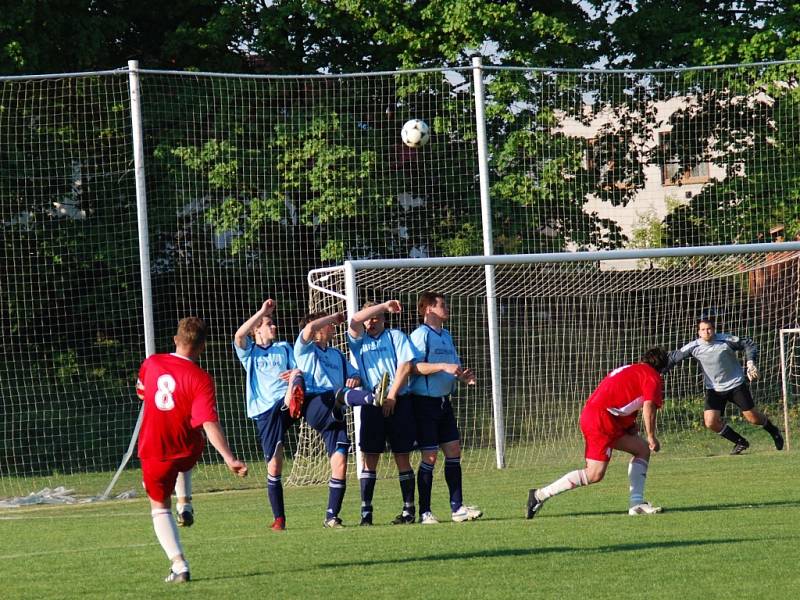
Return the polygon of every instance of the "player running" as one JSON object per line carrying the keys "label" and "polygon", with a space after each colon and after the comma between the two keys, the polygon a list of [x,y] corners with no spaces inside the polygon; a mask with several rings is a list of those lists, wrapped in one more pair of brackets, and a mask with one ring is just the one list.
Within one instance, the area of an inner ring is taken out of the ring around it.
{"label": "player running", "polygon": [[141,460],[144,486],[150,500],[153,525],[158,541],[172,564],[165,582],[181,583],[190,581],[190,571],[179,538],[175,520],[171,512],[171,495],[179,472],[190,471],[199,459],[205,443],[201,428],[232,472],[242,477],[247,475],[247,465],[233,456],[218,420],[214,384],[210,375],[195,363],[204,350],[207,333],[205,324],[198,317],[187,317],[180,321],[174,338],[175,352],[171,354],[153,354],[142,363],[136,385],[137,394],[144,403],[142,424],[138,442],[138,454]]}
{"label": "player running", "polygon": [[368,389],[392,381],[382,407],[363,406],[360,410],[359,444],[363,454],[363,467],[360,477],[361,499],[361,525],[373,525],[373,500],[378,462],[388,439],[398,470],[403,508],[391,524],[414,524],[416,514],[414,502],[414,472],[410,462],[410,453],[414,446],[416,430],[412,401],[407,383],[417,356],[406,334],[397,329],[386,328],[386,313],[399,313],[402,307],[396,299],[384,303],[366,302],[361,309],[353,315],[348,328],[348,345],[355,358]]}
{"label": "player running", "polygon": [[277,327],[273,316],[276,305],[275,300],[269,299],[262,304],[261,308],[239,327],[234,336],[233,346],[237,356],[246,372],[246,404],[248,417],[254,420],[268,467],[267,480],[267,494],[274,518],[271,529],[276,531],[285,530],[286,518],[282,483],[283,451],[286,433],[294,420],[300,417],[304,398],[302,373],[296,366],[293,348],[286,342],[277,340]]}
{"label": "player running", "polygon": [[435,292],[424,292],[418,300],[418,313],[424,322],[409,336],[420,358],[414,368],[415,375],[412,379],[411,386],[417,433],[417,442],[422,455],[417,478],[419,497],[420,521],[423,525],[440,523],[431,510],[431,497],[434,468],[440,446],[445,456],[445,479],[449,489],[452,520],[456,522],[472,521],[483,515],[481,509],[463,504],[460,436],[450,399],[457,380],[473,386],[477,380],[471,369],[463,368],[449,331],[442,327],[449,318],[449,308],[443,295]]}
{"label": "player running", "polygon": [[[580,426],[585,442],[586,468],[569,472],[547,486],[529,491],[526,517],[531,520],[549,498],[578,487],[600,482],[604,477],[614,449],[622,450],[632,455],[628,470],[630,486],[629,515],[653,514],[661,512],[661,507],[656,507],[644,500],[644,489],[651,451],[658,452],[661,446],[656,436],[656,412],[663,404],[663,381],[661,373],[668,363],[668,354],[661,347],[647,350],[639,363],[619,367],[606,376],[588,399],[580,415]],[[639,436],[636,425],[636,417],[641,408],[647,440]]]}
{"label": "player running", "polygon": [[[758,355],[758,348],[752,339],[716,332],[713,322],[708,319],[701,319],[698,323],[698,338],[669,354],[668,371],[685,359],[691,357],[699,362],[703,372],[705,392],[704,423],[706,427],[734,444],[731,455],[739,455],[751,445],[747,440],[727,424],[723,424],[722,418],[727,402],[735,403],[749,423],[762,426],[771,436],[777,450],[783,450],[784,440],[780,431],[768,418],[756,408],[750,391],[748,381],[758,380],[759,374],[756,362]],[[746,360],[746,372],[736,355],[737,351],[744,352]]]}

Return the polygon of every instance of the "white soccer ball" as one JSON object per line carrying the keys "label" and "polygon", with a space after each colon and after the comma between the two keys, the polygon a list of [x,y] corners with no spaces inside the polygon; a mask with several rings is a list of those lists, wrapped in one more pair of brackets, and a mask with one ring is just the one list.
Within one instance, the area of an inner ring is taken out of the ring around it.
{"label": "white soccer ball", "polygon": [[404,124],[401,131],[401,137],[403,142],[408,146],[412,148],[417,148],[425,145],[430,140],[430,128],[423,120],[417,119],[411,119]]}

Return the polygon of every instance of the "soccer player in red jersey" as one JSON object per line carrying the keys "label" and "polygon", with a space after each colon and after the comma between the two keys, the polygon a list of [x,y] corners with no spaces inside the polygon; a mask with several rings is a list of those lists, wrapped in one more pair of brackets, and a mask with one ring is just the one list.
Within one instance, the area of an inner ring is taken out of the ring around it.
{"label": "soccer player in red jersey", "polygon": [[[613,449],[623,450],[633,456],[629,464],[630,498],[628,514],[633,515],[661,513],[661,507],[656,507],[644,500],[644,488],[651,450],[656,453],[661,447],[656,435],[656,412],[663,404],[663,385],[662,372],[667,366],[669,357],[661,347],[647,350],[639,363],[619,367],[607,375],[588,399],[580,417],[580,425],[585,441],[585,455],[586,465],[584,469],[572,471],[547,486],[529,491],[526,516],[529,520],[534,517],[546,500],[560,493],[579,487],[599,482],[604,478]],[[643,439],[637,432],[636,417],[641,408],[647,440]]]}
{"label": "soccer player in red jersey", "polygon": [[141,460],[144,486],[150,499],[154,530],[161,546],[172,563],[166,582],[185,582],[190,580],[189,568],[178,535],[176,523],[171,511],[171,498],[179,472],[189,471],[197,462],[206,443],[201,428],[213,446],[220,454],[231,471],[241,477],[247,475],[247,466],[233,455],[218,420],[214,384],[211,376],[195,363],[204,350],[207,332],[204,322],[196,317],[187,317],[180,321],[174,338],[175,352],[170,354],[153,354],[141,364],[136,387],[138,396],[144,402],[143,417],[138,443],[138,454]]}

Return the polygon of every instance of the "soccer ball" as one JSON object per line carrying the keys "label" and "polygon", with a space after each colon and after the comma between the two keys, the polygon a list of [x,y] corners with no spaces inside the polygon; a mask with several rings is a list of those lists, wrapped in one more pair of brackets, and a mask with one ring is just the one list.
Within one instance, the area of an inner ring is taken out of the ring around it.
{"label": "soccer ball", "polygon": [[403,142],[408,146],[412,148],[417,148],[423,146],[429,141],[430,135],[430,129],[426,122],[419,119],[411,119],[404,124],[401,131],[401,137]]}

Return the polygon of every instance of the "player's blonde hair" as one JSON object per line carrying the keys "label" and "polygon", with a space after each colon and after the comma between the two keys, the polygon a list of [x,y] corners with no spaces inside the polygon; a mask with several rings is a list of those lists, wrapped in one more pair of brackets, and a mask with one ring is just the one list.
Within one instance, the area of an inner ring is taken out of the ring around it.
{"label": "player's blonde hair", "polygon": [[177,344],[188,346],[195,350],[201,347],[206,342],[207,336],[207,326],[203,320],[194,316],[184,318],[179,321],[177,331],[175,336],[175,340]]}

